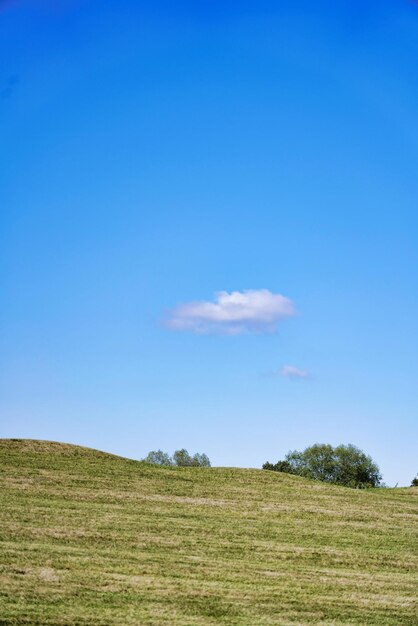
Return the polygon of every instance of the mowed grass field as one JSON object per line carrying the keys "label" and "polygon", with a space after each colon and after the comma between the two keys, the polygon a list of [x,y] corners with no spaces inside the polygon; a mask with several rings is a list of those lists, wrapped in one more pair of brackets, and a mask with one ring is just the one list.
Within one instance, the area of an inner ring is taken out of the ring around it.
{"label": "mowed grass field", "polygon": [[417,625],[418,553],[417,536],[418,488],[410,488],[361,491],[331,486],[288,475],[258,470],[219,468],[160,468],[75,446],[26,440],[0,440],[0,563],[0,624],[54,625],[170,625],[174,626],[335,624]]}

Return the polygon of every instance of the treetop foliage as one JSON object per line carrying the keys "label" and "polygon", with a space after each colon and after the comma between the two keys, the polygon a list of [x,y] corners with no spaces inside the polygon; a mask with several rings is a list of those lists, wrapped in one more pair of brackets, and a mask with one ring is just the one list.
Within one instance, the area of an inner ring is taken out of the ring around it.
{"label": "treetop foliage", "polygon": [[162,466],[170,466],[174,465],[173,460],[169,455],[161,450],[155,451],[150,451],[147,456],[143,460],[149,463]]}
{"label": "treetop foliage", "polygon": [[279,461],[275,464],[265,463],[263,469],[289,473],[313,479],[355,488],[378,487],[381,483],[381,475],[377,464],[361,450],[352,444],[338,446],[334,448],[328,444],[315,444],[302,451],[290,451],[285,457],[285,461]]}
{"label": "treetop foliage", "polygon": [[187,450],[183,448],[183,449],[175,451],[172,457],[167,453],[160,450],[156,451],[150,451],[147,456],[143,460],[149,463],[164,466],[173,466],[206,467],[210,467],[211,465],[209,458],[206,454],[195,453],[193,456],[189,454]]}
{"label": "treetop foliage", "polygon": [[289,473],[293,473],[291,464],[287,461],[278,461],[278,462],[274,464],[267,462],[263,464],[262,469],[280,472]]}

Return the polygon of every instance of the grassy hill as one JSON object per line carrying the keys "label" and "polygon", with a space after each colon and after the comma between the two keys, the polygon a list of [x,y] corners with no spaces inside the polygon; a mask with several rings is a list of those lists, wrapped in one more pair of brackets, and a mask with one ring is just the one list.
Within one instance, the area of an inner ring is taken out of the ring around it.
{"label": "grassy hill", "polygon": [[0,440],[0,624],[74,625],[144,625],[197,626],[222,624],[255,626],[308,624],[417,625],[418,615],[414,598],[417,588],[417,518],[418,488],[357,491],[313,482],[293,476],[258,470],[219,468],[159,468],[77,446],[30,440]]}

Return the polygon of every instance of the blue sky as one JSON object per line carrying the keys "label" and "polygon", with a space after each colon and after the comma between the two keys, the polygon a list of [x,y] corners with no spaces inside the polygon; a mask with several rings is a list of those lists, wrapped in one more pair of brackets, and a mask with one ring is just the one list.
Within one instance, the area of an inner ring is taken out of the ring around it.
{"label": "blue sky", "polygon": [[408,484],[417,471],[418,173],[418,4],[406,1],[232,2],[109,2],[66,0],[57,8],[52,0],[11,0],[0,3],[1,400],[0,436],[52,439],[87,445],[139,459],[156,448],[206,452],[215,465],[256,467],[315,442],[354,443],[373,456],[389,484]]}

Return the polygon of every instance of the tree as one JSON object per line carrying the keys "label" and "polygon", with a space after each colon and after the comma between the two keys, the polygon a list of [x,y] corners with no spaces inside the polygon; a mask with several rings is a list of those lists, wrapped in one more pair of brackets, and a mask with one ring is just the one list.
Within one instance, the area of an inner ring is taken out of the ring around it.
{"label": "tree", "polygon": [[418,487],[418,474],[416,477],[412,479],[411,484],[411,486],[416,487]]}
{"label": "tree", "polygon": [[293,473],[292,468],[289,462],[285,461],[278,461],[278,462],[274,464],[267,462],[263,464],[262,469],[286,473]]}
{"label": "tree", "polygon": [[307,448],[303,452],[291,451],[286,455],[285,459],[289,464],[294,474],[307,477],[312,479],[333,482],[333,478],[335,473],[335,460],[333,454],[333,448],[328,444],[316,444]]}
{"label": "tree", "polygon": [[351,487],[361,488],[368,487],[376,487],[380,485],[382,478],[379,468],[369,455],[367,455],[354,445],[350,444],[345,446],[341,445],[336,447],[334,451],[336,462],[335,478],[334,482],[340,484]]}
{"label": "tree", "polygon": [[210,460],[206,454],[195,453],[192,457],[185,448],[174,452],[173,457],[166,453],[160,450],[156,451],[150,451],[144,461],[153,464],[161,466],[172,466],[174,465],[182,467],[186,466],[191,467],[211,467]]}
{"label": "tree", "polygon": [[174,452],[173,457],[174,461],[177,466],[210,467],[211,465],[210,460],[206,454],[195,453],[192,457],[185,448]]}
{"label": "tree", "polygon": [[202,467],[211,467],[211,464],[209,459],[207,455],[203,453],[203,454],[196,453],[193,457],[192,462],[193,466]]}
{"label": "tree", "polygon": [[376,487],[381,484],[381,475],[378,467],[371,457],[352,444],[340,445],[335,448],[328,444],[315,444],[302,451],[290,451],[286,456],[284,461],[280,461],[274,465],[270,463],[265,463],[262,469],[270,469],[274,471],[283,471],[316,480],[357,488]]}
{"label": "tree", "polygon": [[157,465],[164,466],[173,466],[173,459],[166,453],[160,450],[156,451],[150,451],[147,456],[144,460],[145,462]]}
{"label": "tree", "polygon": [[193,460],[192,458],[186,449],[182,449],[174,452],[173,457],[175,464],[182,467],[187,466],[192,466],[193,464]]}

